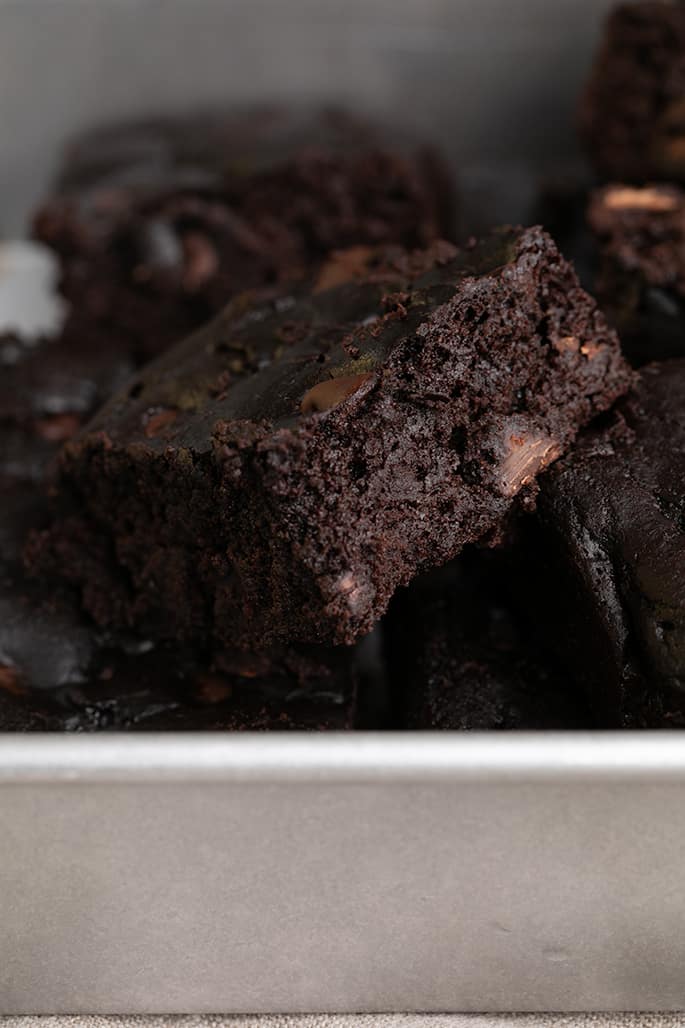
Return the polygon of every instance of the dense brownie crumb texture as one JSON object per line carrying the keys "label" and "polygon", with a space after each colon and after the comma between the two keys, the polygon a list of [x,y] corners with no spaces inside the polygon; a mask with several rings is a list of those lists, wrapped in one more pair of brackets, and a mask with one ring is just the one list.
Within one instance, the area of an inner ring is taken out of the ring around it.
{"label": "dense brownie crumb texture", "polygon": [[280,282],[318,276],[330,252],[327,275],[335,277],[348,258],[336,256],[336,250],[350,248],[353,256],[376,244],[421,245],[452,233],[452,200],[444,169],[434,152],[392,132],[392,146],[374,126],[344,114],[295,114],[264,110],[238,115],[147,121],[94,131],[73,143],[54,193],[35,216],[35,235],[58,256],[67,314],[50,330],[28,336],[11,324],[0,332],[0,466],[3,621],[0,640],[1,723],[14,728],[200,727],[217,728],[349,728],[355,723],[357,680],[374,678],[367,668],[358,669],[357,652],[280,649],[232,658],[230,647],[207,651],[195,645],[183,651],[144,639],[101,633],[84,614],[74,593],[45,582],[27,580],[21,566],[21,546],[27,530],[43,525],[47,517],[40,489],[60,444],[75,434],[102,402],[128,379],[136,367],[221,309],[234,293],[245,288],[275,289]]}
{"label": "dense brownie crumb texture", "polygon": [[505,230],[458,252],[447,244],[367,266],[356,281],[259,305],[238,300],[214,322],[148,367],[101,411],[85,433],[66,446],[61,463],[56,527],[36,541],[37,556],[75,585],[92,617],[102,626],[141,627],[162,638],[200,639],[250,649],[260,642],[351,643],[374,627],[396,588],[419,572],[455,557],[466,543],[495,538],[514,503],[531,504],[537,475],[569,448],[579,429],[626,391],[631,379],[614,335],[548,236],[539,229]]}
{"label": "dense brownie crumb texture", "polygon": [[63,310],[58,323],[31,335],[0,322],[0,727],[9,730],[255,730],[391,727],[450,730],[685,726],[684,377],[683,310],[683,182],[685,178],[685,5],[651,1],[620,5],[610,17],[580,105],[579,129],[596,177],[591,188],[568,179],[541,196],[537,209],[599,300],[599,308],[546,230],[508,228],[453,246],[453,188],[439,154],[349,115],[272,111],[153,120],[95,130],[74,141],[56,185],[34,218],[34,237],[57,261]]}
{"label": "dense brownie crumb texture", "polygon": [[21,550],[28,530],[46,522],[45,502],[36,483],[27,478],[0,476],[0,729],[10,731],[86,731],[119,729],[238,730],[349,729],[355,725],[357,684],[360,673],[356,651],[281,648],[255,654],[238,653],[225,648],[209,654],[200,648],[157,644],[138,635],[99,632],[79,608],[72,593],[50,582],[29,580],[23,567]]}

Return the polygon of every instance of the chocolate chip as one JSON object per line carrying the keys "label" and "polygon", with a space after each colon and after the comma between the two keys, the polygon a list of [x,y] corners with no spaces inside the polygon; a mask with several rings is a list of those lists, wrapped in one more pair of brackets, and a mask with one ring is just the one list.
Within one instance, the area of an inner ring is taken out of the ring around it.
{"label": "chocolate chip", "polygon": [[13,695],[22,695],[25,691],[21,683],[21,677],[17,668],[6,665],[0,665],[0,689],[1,689]]}
{"label": "chocolate chip", "polygon": [[358,245],[341,250],[333,251],[326,262],[322,266],[313,289],[314,294],[351,282],[363,276],[375,252],[373,247],[362,245]]}
{"label": "chocolate chip", "polygon": [[34,427],[37,435],[42,439],[49,442],[62,442],[74,436],[80,427],[81,421],[77,415],[65,413],[43,418],[35,422]]}
{"label": "chocolate chip", "polygon": [[365,373],[351,376],[344,376],[323,381],[312,387],[304,396],[301,403],[301,412],[305,414],[309,413],[326,411],[338,405],[354,393],[367,381],[371,378],[371,373]]}
{"label": "chocolate chip", "polygon": [[218,272],[218,256],[215,248],[207,236],[198,232],[191,232],[184,235],[182,243],[185,262],[184,284],[187,289],[194,290],[202,286]]}
{"label": "chocolate chip", "polygon": [[232,686],[228,680],[218,675],[203,675],[196,682],[196,698],[203,703],[210,704],[215,704],[230,698],[232,691]]}
{"label": "chocolate chip", "polygon": [[151,438],[162,434],[164,430],[171,426],[178,416],[178,411],[174,409],[155,409],[144,416],[144,430],[146,437]]}

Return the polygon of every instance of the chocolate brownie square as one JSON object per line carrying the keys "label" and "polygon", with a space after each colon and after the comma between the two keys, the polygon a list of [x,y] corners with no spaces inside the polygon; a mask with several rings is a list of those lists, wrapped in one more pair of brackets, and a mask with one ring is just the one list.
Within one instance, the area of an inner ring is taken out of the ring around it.
{"label": "chocolate brownie square", "polygon": [[489,730],[567,729],[589,727],[593,722],[580,691],[561,676],[520,622],[507,590],[507,569],[502,557],[469,551],[442,570],[429,573],[395,594],[386,620],[387,650],[396,702],[398,726],[424,730],[431,729],[474,731]]}
{"label": "chocolate brownie square", "polygon": [[571,454],[558,463],[541,482],[538,522],[531,525],[527,556],[516,581],[530,585],[525,606],[533,612],[540,639],[547,642],[561,664],[583,686],[602,727],[685,727],[685,359],[645,366],[638,385],[605,424],[584,434]]}
{"label": "chocolate brownie square", "polygon": [[99,623],[139,627],[162,638],[209,639],[249,649],[277,642],[350,643],[372,628],[396,588],[420,571],[447,562],[467,543],[494,535],[515,502],[530,500],[537,474],[566,451],[580,428],[627,390],[633,376],[620,355],[618,340],[549,237],[538,228],[501,230],[459,252],[446,244],[367,269],[366,277],[296,299],[287,295],[259,307],[239,299],[213,323],[153,363],[94,419],[87,432],[66,446],[62,460],[58,518],[51,533],[34,541],[35,561],[51,564],[80,590],[86,607]]}
{"label": "chocolate brownie square", "polygon": [[640,183],[661,179],[685,181],[685,5],[665,0],[647,0],[638,3],[624,3],[614,9],[608,20],[604,36],[579,108],[579,127],[584,144],[600,176],[606,180]]}
{"label": "chocolate brownie square", "polygon": [[588,221],[597,242],[598,256],[595,291],[602,307],[618,329],[624,350],[635,365],[685,355],[685,193],[676,185],[654,185],[638,188],[621,185],[611,185],[593,192],[588,211]]}
{"label": "chocolate brownie square", "polygon": [[135,361],[152,357],[215,315],[234,293],[309,276],[331,250],[356,245],[399,244],[416,247],[452,233],[451,190],[440,160],[428,148],[341,112],[305,113],[261,110],[244,113],[151,121],[111,126],[86,135],[72,146],[57,190],[35,217],[35,235],[60,254],[64,294],[98,325],[103,340],[123,336]]}
{"label": "chocolate brownie square", "polygon": [[173,645],[154,647],[151,641],[132,636],[115,636],[98,631],[83,615],[70,592],[51,584],[27,579],[22,564],[22,550],[27,532],[42,525],[45,503],[35,483],[0,477],[0,731],[207,730],[346,730],[355,727],[358,672],[357,652],[316,648],[272,650],[258,655],[223,651],[211,655]]}

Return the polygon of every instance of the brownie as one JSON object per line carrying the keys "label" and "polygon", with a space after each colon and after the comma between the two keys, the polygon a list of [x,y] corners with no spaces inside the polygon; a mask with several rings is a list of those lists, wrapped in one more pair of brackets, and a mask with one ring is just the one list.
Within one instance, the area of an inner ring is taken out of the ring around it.
{"label": "brownie", "polygon": [[419,246],[452,232],[450,187],[438,157],[394,130],[383,130],[341,112],[305,113],[264,110],[123,124],[88,133],[72,145],[58,188],[35,217],[35,235],[60,254],[63,293],[96,323],[106,346],[112,335],[123,338],[134,361],[152,357],[215,315],[234,293],[308,276],[331,250],[362,244]]}
{"label": "brownie", "polygon": [[391,678],[396,698],[398,727],[451,730],[570,729],[592,726],[590,715],[581,693],[564,678],[539,649],[532,634],[520,624],[506,586],[506,566],[501,557],[469,552],[442,570],[427,574],[396,594],[390,606],[386,627]]}
{"label": "brownie", "polygon": [[639,383],[606,424],[585,433],[572,453],[553,467],[540,486],[538,522],[530,525],[524,567],[514,580],[529,587],[523,609],[530,609],[541,641],[546,642],[561,665],[583,686],[602,727],[685,727],[685,359],[645,366]]}
{"label": "brownie", "polygon": [[27,531],[41,527],[46,503],[34,482],[0,477],[0,731],[88,731],[133,728],[179,730],[349,729],[355,725],[358,670],[357,651],[283,648],[254,655],[221,650],[211,654],[174,645],[154,646],[151,641],[131,635],[114,635],[98,630],[81,612],[73,596],[61,587],[27,579],[22,564],[22,550]]}
{"label": "brownie", "polygon": [[617,327],[625,351],[634,365],[685,355],[685,194],[677,185],[654,185],[638,188],[621,185],[611,185],[593,192],[588,210],[588,222],[595,237],[598,253],[595,291],[602,307]]}
{"label": "brownie", "polygon": [[64,447],[54,530],[33,541],[33,564],[52,566],[80,590],[85,606],[99,624],[134,626],[161,638],[206,639],[249,649],[277,642],[350,643],[372,628],[396,588],[420,571],[447,562],[468,542],[494,535],[514,503],[532,501],[535,476],[569,447],[579,428],[626,390],[632,377],[620,354],[617,338],[544,231],[535,228],[503,230],[458,252],[447,244],[366,268],[366,277],[296,299],[285,294],[267,306],[253,306],[239,298],[212,324],[157,360],[98,414],[85,433]]}
{"label": "brownie", "polygon": [[657,179],[685,181],[685,7],[682,3],[647,0],[643,2],[621,4],[612,11],[579,108],[579,129],[587,151],[599,175],[604,179],[640,183]]}
{"label": "brownie", "polygon": [[76,433],[98,407],[129,378],[135,367],[118,347],[102,348],[97,331],[79,317],[69,318],[63,330],[54,337],[28,342],[13,334],[0,335],[0,436],[9,433],[28,436],[24,447],[49,453],[58,445]]}
{"label": "brownie", "polygon": [[284,660],[273,654],[248,659],[209,661],[173,646],[148,649],[149,643],[127,648],[95,642],[88,667],[59,684],[53,681],[49,690],[41,689],[26,676],[27,663],[40,670],[35,653],[28,658],[29,642],[35,647],[40,661],[49,659],[41,622],[26,636],[25,664],[0,663],[0,731],[45,731],[78,732],[135,730],[140,731],[223,731],[348,730],[355,727],[357,680],[353,657],[349,653],[329,652],[306,658],[299,654]]}
{"label": "brownie", "polygon": [[148,640],[107,636],[95,630],[82,616],[70,595],[57,591],[48,596],[23,578],[18,570],[5,564],[0,567],[0,730],[92,731],[134,729],[155,730],[254,730],[303,729],[340,730],[355,727],[357,676],[353,651],[273,651],[258,655],[221,653],[210,656],[171,645],[154,647]]}

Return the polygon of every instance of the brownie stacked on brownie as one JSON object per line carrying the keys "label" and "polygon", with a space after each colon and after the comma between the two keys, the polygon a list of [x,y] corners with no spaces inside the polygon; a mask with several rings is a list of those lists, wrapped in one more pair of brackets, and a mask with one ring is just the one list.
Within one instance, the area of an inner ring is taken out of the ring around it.
{"label": "brownie stacked on brownie", "polygon": [[622,5],[613,12],[581,106],[581,130],[599,176],[616,180],[594,190],[588,197],[587,224],[593,234],[597,258],[595,287],[600,304],[619,331],[624,352],[635,366],[645,365],[633,391],[620,402],[614,414],[581,435],[573,451],[554,466],[541,483],[537,517],[520,524],[521,539],[512,552],[521,608],[560,672],[569,675],[583,689],[599,728],[685,727],[685,545],[683,541],[685,425],[685,361],[685,342],[683,312],[685,272],[684,242],[685,208],[680,182],[685,176],[685,5],[649,2]]}
{"label": "brownie stacked on brownie", "polygon": [[219,319],[152,364],[96,417],[86,433],[65,448],[60,474],[60,519],[35,550],[79,588],[85,606],[100,624],[136,627],[165,638],[205,639],[248,648],[278,641],[349,643],[370,630],[385,609],[395,588],[423,569],[446,562],[467,543],[495,535],[515,502],[530,502],[536,476],[569,447],[579,429],[626,391],[631,380],[614,335],[547,235],[538,229],[502,231],[459,252],[446,245],[376,266],[362,279],[295,300],[285,295],[265,306],[235,302]]}
{"label": "brownie stacked on brownie", "polygon": [[452,234],[452,198],[443,167],[433,152],[394,131],[385,132],[359,118],[335,112],[297,114],[280,110],[256,110],[242,113],[124,124],[86,134],[73,145],[55,195],[45,203],[35,218],[35,235],[60,254],[63,293],[96,328],[103,344],[122,346],[134,362],[151,358],[216,314],[235,292],[301,279],[313,273],[331,250],[357,245],[399,244],[414,247]]}

